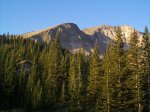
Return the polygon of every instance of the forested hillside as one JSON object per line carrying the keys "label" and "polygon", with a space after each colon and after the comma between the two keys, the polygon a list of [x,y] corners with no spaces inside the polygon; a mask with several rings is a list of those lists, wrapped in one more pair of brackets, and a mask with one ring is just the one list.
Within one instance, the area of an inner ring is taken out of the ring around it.
{"label": "forested hillside", "polygon": [[100,42],[96,40],[94,50],[89,55],[85,55],[82,49],[77,53],[70,53],[67,49],[62,49],[59,40],[57,36],[55,37],[54,42],[48,43],[40,43],[36,41],[31,40],[27,38],[25,39],[19,36],[6,34],[0,36],[0,110],[8,110],[20,108],[24,111],[31,112],[29,111],[64,112],[150,112],[150,42],[150,38],[147,26],[143,35],[143,39],[140,46],[139,43],[137,31],[133,31],[130,37],[129,48],[127,49],[125,48],[125,44],[122,38],[122,33],[121,28],[117,27],[116,32],[115,41],[107,44],[107,50],[102,58],[99,46]]}

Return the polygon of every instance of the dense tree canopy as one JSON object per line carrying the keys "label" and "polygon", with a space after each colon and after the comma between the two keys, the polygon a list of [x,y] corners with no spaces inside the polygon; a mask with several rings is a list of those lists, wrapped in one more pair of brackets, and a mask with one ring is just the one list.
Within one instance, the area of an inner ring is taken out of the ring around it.
{"label": "dense tree canopy", "polygon": [[42,44],[32,40],[28,39],[24,39],[19,36],[13,35],[0,35],[0,110],[10,110],[16,108],[22,108],[22,111],[46,111],[51,112],[55,111],[64,112],[146,112],[150,111],[150,94],[149,90],[150,86],[150,38],[149,33],[146,26],[145,30],[141,44],[139,44],[138,35],[136,31],[131,34],[130,39],[129,48],[127,49],[124,42],[121,29],[117,27],[116,32],[115,41],[108,43],[107,49],[104,55],[101,54],[99,48],[99,43],[100,42],[96,41],[95,46],[93,50],[90,55],[86,55],[82,49],[77,53],[71,53],[63,48],[62,50],[59,40],[59,35],[55,37],[54,41],[48,44],[46,43]]}

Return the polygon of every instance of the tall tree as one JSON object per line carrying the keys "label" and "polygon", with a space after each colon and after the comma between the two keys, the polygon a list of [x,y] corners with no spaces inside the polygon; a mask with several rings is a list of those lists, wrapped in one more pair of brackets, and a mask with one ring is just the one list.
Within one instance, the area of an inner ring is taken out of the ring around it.
{"label": "tall tree", "polygon": [[110,56],[111,56],[109,60],[112,67],[109,68],[111,69],[107,69],[107,72],[109,72],[105,74],[111,74],[110,78],[110,82],[111,86],[110,91],[111,95],[110,111],[115,112],[126,112],[128,107],[128,111],[130,111],[129,105],[128,105],[130,102],[130,92],[126,83],[128,79],[128,75],[129,75],[127,71],[128,71],[128,68],[126,64],[125,48],[125,44],[122,37],[122,32],[120,27],[119,26],[116,30],[116,37],[115,35],[116,40],[113,45],[111,49],[111,51]]}
{"label": "tall tree", "polygon": [[61,81],[62,83],[61,74],[61,63],[62,55],[61,48],[58,36],[57,36],[54,41],[50,50],[49,66],[49,70],[48,74],[49,72],[49,78],[48,76],[49,81],[52,95],[50,96],[53,96],[54,100],[55,103],[59,98],[61,87]]}
{"label": "tall tree", "polygon": [[61,76],[62,80],[61,84],[62,82],[61,87],[61,91],[60,98],[59,99],[61,103],[65,103],[67,101],[69,93],[68,90],[68,84],[69,70],[69,54],[65,51],[61,61]]}
{"label": "tall tree", "polygon": [[95,105],[95,101],[96,102],[98,97],[100,96],[99,94],[101,90],[100,83],[102,75],[101,62],[99,49],[98,45],[98,41],[96,41],[93,53],[92,52],[90,63],[90,71],[88,79],[89,83],[87,89],[88,93],[88,97],[90,105],[92,102],[93,104],[91,105]]}
{"label": "tall tree", "polygon": [[[14,53],[13,49],[11,53],[6,52],[8,53],[5,61],[4,69],[5,73],[3,77],[3,82],[4,80],[3,85],[4,88],[2,89],[4,93],[3,94],[5,99],[4,102],[5,106],[6,105],[10,108],[12,108],[11,102],[12,103],[13,103],[12,101],[13,93],[14,89],[13,91],[14,87],[13,80],[16,74],[15,75],[15,70],[16,64],[15,66],[16,62],[15,64],[15,58],[14,56],[10,56]],[[5,104],[5,101],[7,103]],[[11,50],[10,48],[9,50]]]}
{"label": "tall tree", "polygon": [[33,89],[32,94],[32,98],[33,96],[32,100],[32,104],[34,109],[38,109],[41,108],[42,104],[41,105],[42,101],[42,89],[41,84],[39,79]]}
{"label": "tall tree", "polygon": [[130,44],[129,42],[128,57],[128,64],[131,72],[130,81],[130,86],[133,92],[133,94],[131,94],[133,98],[132,101],[134,109],[134,111],[136,111],[141,112],[142,110],[141,100],[143,93],[141,86],[141,80],[140,65],[139,60],[140,62],[139,58],[140,60],[140,52],[138,44],[139,43],[138,39],[138,35],[136,31],[135,32],[135,29],[131,35]]}
{"label": "tall tree", "polygon": [[104,74],[102,80],[102,86],[103,84],[102,89],[102,101],[103,99],[102,110],[105,112],[110,112],[111,94],[112,93],[111,90],[112,85],[110,84],[112,84],[111,81],[112,78],[110,77],[113,77],[111,69],[113,64],[111,59],[112,59],[113,54],[112,51],[113,50],[109,43],[108,44],[107,49],[103,62],[103,66]]}
{"label": "tall tree", "polygon": [[32,109],[34,106],[33,100],[34,101],[37,99],[33,96],[34,90],[34,89],[36,85],[38,78],[38,72],[37,63],[37,59],[35,56],[32,63],[31,72],[28,77],[27,83],[26,87],[27,85],[26,90],[26,104],[27,108]]}
{"label": "tall tree", "polygon": [[81,70],[80,65],[77,64],[79,64],[77,60],[78,60],[77,57],[77,55],[73,55],[70,60],[70,64],[69,75],[69,92],[71,96],[72,107],[73,109],[77,109],[77,110],[81,108],[80,105],[81,107],[81,100],[82,96],[81,93],[82,83]]}
{"label": "tall tree", "polygon": [[68,87],[71,98],[71,100],[75,99],[74,93],[75,95],[76,91],[76,70],[75,59],[75,55],[72,55],[70,59],[70,63],[69,74],[69,85],[68,86],[70,87]]}
{"label": "tall tree", "polygon": [[71,56],[70,61],[69,77],[69,91],[71,96],[71,100],[74,107],[73,108],[78,110],[76,111],[80,111],[83,110],[84,106],[83,104],[85,100],[85,93],[86,95],[85,90],[86,92],[85,88],[86,90],[85,86],[87,86],[83,83],[84,81],[85,79],[86,81],[85,75],[86,77],[85,71],[85,67],[84,65],[83,54],[80,52],[76,54]]}
{"label": "tall tree", "polygon": [[149,90],[150,86],[150,39],[149,32],[147,27],[146,25],[145,29],[142,42],[141,56],[140,60],[141,59],[140,63],[141,67],[141,74],[142,78],[141,76],[142,80],[141,83],[143,83],[142,86],[143,92],[144,90],[144,95],[142,100],[145,102],[142,102],[144,107],[142,108],[144,108],[143,111],[150,111],[150,99],[149,101],[150,97],[150,88]]}

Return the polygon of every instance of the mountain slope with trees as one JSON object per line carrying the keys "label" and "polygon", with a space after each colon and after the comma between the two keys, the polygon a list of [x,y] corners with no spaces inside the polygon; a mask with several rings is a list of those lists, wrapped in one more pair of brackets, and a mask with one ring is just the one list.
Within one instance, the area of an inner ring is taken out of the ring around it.
{"label": "mountain slope with trees", "polygon": [[140,46],[138,41],[139,37],[138,32],[134,29],[130,36],[130,40],[128,45],[128,49],[125,47],[126,43],[123,39],[123,36],[121,27],[117,27],[115,30],[115,35],[114,37],[116,41],[111,41],[111,40],[107,43],[106,52],[101,56],[100,40],[96,38],[93,51],[87,56],[84,49],[79,49],[79,51],[75,53],[71,53],[69,50],[65,49],[61,46],[61,40],[59,32],[56,35],[53,41],[40,43],[40,42],[31,40],[31,38],[23,38],[20,36],[5,34],[0,36],[0,110],[6,111],[15,109],[20,108],[24,111],[33,112],[33,111],[60,112],[149,112],[150,110],[150,62],[150,38],[148,28],[146,27],[142,37],[142,42]]}

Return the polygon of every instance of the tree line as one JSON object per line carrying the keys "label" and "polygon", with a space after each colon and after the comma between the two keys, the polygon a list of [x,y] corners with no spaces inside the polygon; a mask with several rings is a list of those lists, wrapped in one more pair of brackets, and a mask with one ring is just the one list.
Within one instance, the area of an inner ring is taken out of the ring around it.
{"label": "tree line", "polygon": [[108,43],[106,52],[103,57],[104,58],[100,57],[101,53],[99,49],[99,43],[100,42],[96,41],[93,52],[89,55],[85,55],[83,50],[81,50],[77,53],[71,53],[67,50],[61,48],[59,40],[58,35],[55,37],[54,41],[48,44],[46,43],[42,44],[38,42],[28,39],[24,39],[20,36],[5,34],[0,36],[0,110],[10,109],[17,108],[23,108],[27,111],[44,110],[50,111],[73,112],[146,112],[150,111],[150,42],[150,38],[147,26],[143,34],[141,45],[139,44],[138,33],[134,30],[131,35],[129,44],[127,48],[123,38],[121,29],[118,27],[116,30],[116,35],[115,37],[116,41]]}

